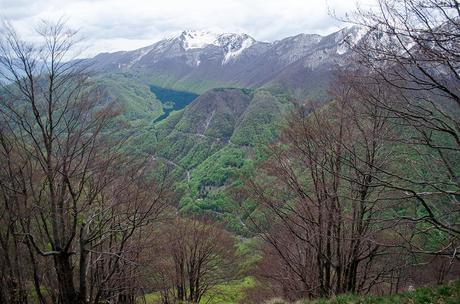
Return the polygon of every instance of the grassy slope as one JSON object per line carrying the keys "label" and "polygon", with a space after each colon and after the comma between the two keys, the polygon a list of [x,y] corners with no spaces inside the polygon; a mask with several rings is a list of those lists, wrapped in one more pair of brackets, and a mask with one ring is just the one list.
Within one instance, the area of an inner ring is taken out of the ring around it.
{"label": "grassy slope", "polygon": [[150,90],[148,86],[138,81],[134,78],[128,75],[120,74],[105,74],[97,77],[95,80],[97,86],[107,101],[113,101],[121,106],[122,110],[122,116],[131,123],[136,124],[143,120],[152,120],[159,116],[163,113],[161,101],[157,99],[155,95]]}
{"label": "grassy slope", "polygon": [[332,299],[323,299],[312,301],[300,302],[306,304],[391,304],[395,303],[410,304],[426,304],[430,303],[437,304],[456,304],[460,303],[460,281],[437,287],[426,287],[390,296],[366,296],[346,295],[342,295]]}
{"label": "grassy slope", "polygon": [[[342,295],[329,299],[324,299],[301,301],[296,302],[296,304],[432,304],[456,304],[460,303],[460,281],[436,287],[426,287],[398,294],[386,296],[370,296],[348,295]],[[246,289],[254,286],[255,282],[250,276],[242,279],[225,284],[218,285],[205,296],[200,303],[217,304],[236,304],[241,302],[244,298],[244,293]],[[147,304],[151,304],[158,303],[160,297],[155,293],[146,295],[146,300]],[[273,304],[287,304],[285,301],[274,299],[265,303]]]}
{"label": "grassy slope", "polygon": [[204,93],[209,90],[217,88],[237,88],[242,87],[237,83],[233,83],[222,81],[218,81],[211,79],[201,80],[193,79],[186,77],[179,79],[173,75],[162,73],[158,74],[158,73],[147,72],[142,78],[145,82],[157,85],[157,86],[164,87],[180,91],[185,91],[200,94]]}
{"label": "grassy slope", "polygon": [[[234,304],[241,303],[244,297],[244,293],[245,289],[252,287],[254,284],[254,279],[251,277],[246,277],[242,279],[235,280],[231,282],[224,284],[217,285],[204,295],[200,303],[213,304]],[[146,304],[150,304],[161,303],[160,295],[157,293],[151,293],[146,295],[145,296]]]}
{"label": "grassy slope", "polygon": [[[248,239],[246,240],[237,240],[236,242],[237,252],[245,256],[244,262],[240,266],[241,275],[236,279],[227,283],[219,284],[209,290],[203,297],[200,303],[213,304],[220,304],[224,303],[233,304],[241,303],[244,301],[246,289],[256,287],[256,282],[254,278],[250,276],[245,276],[245,273],[258,261],[259,257],[258,255],[254,254],[254,239]],[[161,298],[159,292],[154,292],[145,295],[146,304],[160,303]],[[144,303],[141,300],[140,303]]]}

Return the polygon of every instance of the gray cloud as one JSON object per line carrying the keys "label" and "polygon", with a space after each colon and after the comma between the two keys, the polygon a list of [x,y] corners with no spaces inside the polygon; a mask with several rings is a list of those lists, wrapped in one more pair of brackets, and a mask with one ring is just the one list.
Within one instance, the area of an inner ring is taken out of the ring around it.
{"label": "gray cloud", "polygon": [[87,48],[83,55],[90,56],[102,51],[130,50],[151,44],[160,39],[186,29],[208,29],[229,32],[245,32],[259,40],[271,41],[303,32],[325,34],[344,26],[328,15],[328,9],[333,8],[339,16],[353,10],[358,2],[362,5],[368,5],[374,0],[222,0],[218,1],[206,0],[197,0],[193,1],[181,0],[77,0],[70,1],[54,0],[0,0],[0,17],[10,20],[22,35],[32,39],[37,38],[33,27],[41,20],[54,20],[63,16],[67,18],[70,26],[80,29],[82,35],[86,37]]}

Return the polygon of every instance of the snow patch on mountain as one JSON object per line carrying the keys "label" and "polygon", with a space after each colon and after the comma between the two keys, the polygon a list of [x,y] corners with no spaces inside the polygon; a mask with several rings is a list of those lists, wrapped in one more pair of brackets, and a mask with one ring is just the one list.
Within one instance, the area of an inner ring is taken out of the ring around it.
{"label": "snow patch on mountain", "polygon": [[243,52],[243,51],[251,46],[252,46],[255,41],[251,37],[247,36],[244,40],[240,41],[235,41],[232,43],[228,44],[225,51],[226,51],[222,64],[223,65],[227,63],[232,60],[234,60],[240,56]]}
{"label": "snow patch on mountain", "polygon": [[[348,27],[327,36],[322,36],[314,34],[301,34],[270,43],[257,41],[247,34],[241,33],[223,33],[210,30],[186,30],[180,33],[175,33],[170,37],[157,42],[148,47],[128,52],[101,54],[92,59],[100,70],[123,69],[137,69],[145,71],[167,70],[169,65],[177,67],[178,73],[193,74],[195,68],[199,67],[196,74],[203,75],[216,75],[221,72],[230,74],[234,77],[240,77],[241,71],[246,71],[249,64],[255,75],[248,76],[247,82],[268,78],[282,71],[290,65],[307,67],[312,70],[324,64],[340,64],[349,53],[349,46],[358,43],[364,39],[379,44],[386,38],[378,33],[366,33],[366,28]],[[262,71],[270,71],[271,75],[264,75],[265,72],[258,72],[258,68]],[[186,66],[186,69],[180,69],[181,65]]]}
{"label": "snow patch on mountain", "polygon": [[[210,46],[220,47],[222,49],[224,57],[222,61],[222,65],[237,59],[246,49],[250,47],[256,42],[253,38],[246,34],[228,33],[218,33],[207,31],[192,31],[188,30],[183,32],[178,38],[181,42],[183,49],[186,51],[198,49],[205,49]],[[197,66],[201,63],[198,59],[193,63]]]}
{"label": "snow patch on mountain", "polygon": [[134,53],[136,57],[131,60],[127,67],[130,68],[137,62],[139,61],[155,47],[153,46],[148,46],[135,51],[135,53]]}
{"label": "snow patch on mountain", "polygon": [[339,40],[336,42],[338,43],[337,52],[340,56],[344,54],[352,47],[361,41],[362,38],[368,33],[368,29],[365,27],[357,26],[353,26],[351,27],[345,28],[339,33],[341,34],[337,36]]}
{"label": "snow patch on mountain", "polygon": [[218,45],[218,39],[219,34],[207,31],[185,31],[181,33],[181,38],[183,41],[183,46],[185,50],[194,49],[200,49],[205,47],[209,45]]}

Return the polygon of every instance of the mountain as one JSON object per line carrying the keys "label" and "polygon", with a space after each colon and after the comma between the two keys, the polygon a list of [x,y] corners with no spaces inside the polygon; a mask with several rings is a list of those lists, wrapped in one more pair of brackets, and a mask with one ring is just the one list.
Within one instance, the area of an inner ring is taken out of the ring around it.
{"label": "mountain", "polygon": [[147,84],[193,92],[200,94],[212,88],[225,87],[256,88],[262,87],[278,89],[289,92],[298,97],[303,97],[322,94],[316,89],[310,92],[310,88],[324,88],[331,79],[331,72],[343,64],[349,53],[343,41],[346,37],[355,42],[359,41],[363,34],[362,29],[352,26],[326,36],[311,34],[301,34],[269,43],[258,41],[246,34],[226,33],[215,33],[207,31],[183,31],[180,35],[159,41],[149,46],[137,50],[111,53],[103,53],[86,60],[96,71],[112,73],[128,73],[142,78]]}
{"label": "mountain", "polygon": [[228,228],[243,234],[247,232],[244,228],[244,222],[249,214],[241,214],[227,190],[239,183],[239,176],[251,167],[258,145],[270,142],[275,138],[284,113],[290,108],[290,97],[283,94],[276,94],[264,89],[217,88],[209,90],[195,99],[183,109],[171,112],[166,118],[156,123],[147,125],[131,143],[133,150],[147,156],[152,161],[165,165],[176,179],[175,190],[182,195],[178,200],[180,212],[192,212],[207,215],[224,221]]}
{"label": "mountain", "polygon": [[178,202],[179,211],[203,214],[224,221],[229,229],[243,235],[247,234],[246,221],[251,210],[250,205],[243,208],[234,202],[229,190],[237,187],[241,182],[240,177],[251,171],[254,160],[261,155],[258,147],[273,140],[276,136],[285,114],[291,107],[291,100],[310,97],[327,99],[327,89],[336,69],[344,64],[350,53],[344,42],[358,43],[364,34],[358,27],[351,27],[326,36],[311,34],[301,34],[270,43],[258,41],[246,34],[224,33],[215,33],[207,31],[184,31],[179,35],[133,51],[100,54],[93,58],[86,60],[96,72],[97,83],[107,100],[115,100],[122,106],[127,130],[135,130],[128,152],[139,153],[171,170],[176,181],[174,187],[177,193],[181,193]]}

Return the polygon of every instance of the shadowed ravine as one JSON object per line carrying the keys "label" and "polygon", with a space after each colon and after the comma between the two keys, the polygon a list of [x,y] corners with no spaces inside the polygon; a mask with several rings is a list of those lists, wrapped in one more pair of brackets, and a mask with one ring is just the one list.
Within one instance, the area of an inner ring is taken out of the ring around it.
{"label": "shadowed ravine", "polygon": [[173,111],[181,110],[189,104],[199,96],[198,94],[183,91],[179,91],[160,87],[154,85],[150,85],[150,91],[155,94],[157,98],[161,101],[163,105],[163,109],[164,113],[153,122],[157,122],[162,120],[169,116],[169,114]]}

